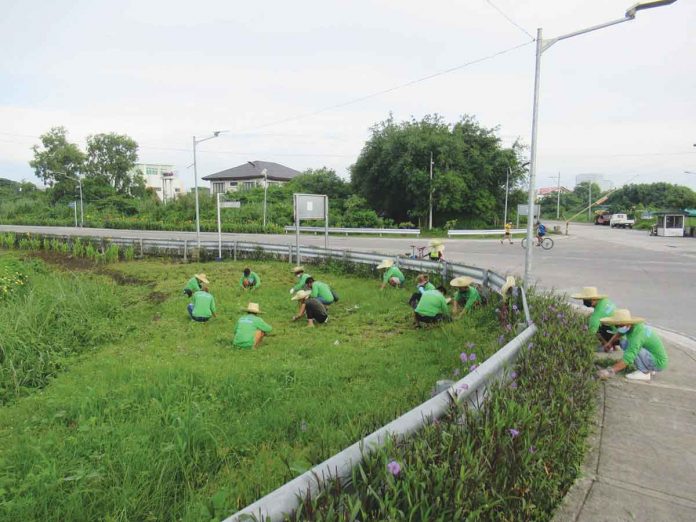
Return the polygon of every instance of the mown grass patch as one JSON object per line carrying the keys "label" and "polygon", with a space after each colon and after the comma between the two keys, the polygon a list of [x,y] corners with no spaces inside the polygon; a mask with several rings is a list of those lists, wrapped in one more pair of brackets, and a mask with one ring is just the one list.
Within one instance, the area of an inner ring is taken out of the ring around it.
{"label": "mown grass patch", "polygon": [[[89,271],[74,275],[46,274],[47,279],[69,277],[96,283],[122,306],[123,321],[115,321],[121,337],[77,359],[45,389],[0,408],[0,518],[4,520],[208,520],[227,516],[429,397],[434,381],[451,376],[460,365],[459,355],[466,343],[474,343],[479,361],[497,351],[499,326],[491,308],[483,308],[444,327],[416,331],[406,302],[413,288],[379,291],[379,281],[365,274],[338,274],[339,264],[308,268],[315,278],[331,283],[342,299],[331,307],[329,324],[313,329],[291,320],[295,307],[287,290],[294,282],[287,263],[255,261],[250,266],[262,276],[262,288],[249,294],[237,287],[245,262],[183,264],[138,260],[111,266],[124,277],[96,275]],[[231,348],[234,325],[247,301],[257,301],[274,330],[256,352]],[[185,282],[195,272],[207,273],[220,315],[209,323],[190,322],[182,289]],[[103,309],[87,304],[80,312],[90,321],[103,316]]]}

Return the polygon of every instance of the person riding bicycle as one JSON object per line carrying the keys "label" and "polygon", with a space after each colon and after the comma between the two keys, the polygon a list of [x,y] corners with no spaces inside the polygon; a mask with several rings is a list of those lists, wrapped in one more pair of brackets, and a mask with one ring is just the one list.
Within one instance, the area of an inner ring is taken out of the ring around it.
{"label": "person riding bicycle", "polygon": [[541,245],[542,242],[546,233],[546,228],[544,224],[539,221],[537,223],[537,246]]}

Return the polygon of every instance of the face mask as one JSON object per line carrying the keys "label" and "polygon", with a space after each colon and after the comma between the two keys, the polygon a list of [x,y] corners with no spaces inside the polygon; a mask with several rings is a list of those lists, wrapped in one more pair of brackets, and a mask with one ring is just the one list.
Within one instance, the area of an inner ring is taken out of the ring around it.
{"label": "face mask", "polygon": [[592,307],[592,301],[590,300],[585,299],[584,301],[583,299],[583,305],[586,307]]}
{"label": "face mask", "polygon": [[620,327],[617,329],[618,333],[622,334],[626,334],[630,329],[630,326],[623,326],[625,327]]}

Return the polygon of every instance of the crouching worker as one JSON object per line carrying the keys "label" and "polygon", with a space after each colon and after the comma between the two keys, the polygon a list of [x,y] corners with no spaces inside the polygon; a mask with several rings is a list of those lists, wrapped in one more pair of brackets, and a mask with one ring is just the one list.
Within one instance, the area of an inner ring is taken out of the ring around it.
{"label": "crouching worker", "polygon": [[240,288],[246,289],[255,290],[259,288],[261,284],[261,280],[259,276],[249,268],[245,268],[242,276],[239,282]]}
{"label": "crouching worker", "polygon": [[473,281],[472,277],[463,276],[453,279],[450,283],[451,286],[457,289],[454,297],[453,312],[458,313],[460,309],[464,312],[468,312],[476,305],[481,302],[481,298],[477,289],[472,285]]}
{"label": "crouching worker", "polygon": [[199,291],[202,289],[201,285],[204,284],[208,285],[209,281],[204,273],[199,274],[195,274],[187,283],[184,289],[184,294],[190,298],[194,293]]}
{"label": "crouching worker", "polygon": [[446,289],[441,286],[434,290],[428,290],[423,293],[414,312],[414,319],[416,327],[420,327],[422,323],[432,324],[451,320],[451,315],[448,305],[448,301],[445,297]]}
{"label": "crouching worker", "polygon": [[290,295],[300,290],[305,288],[307,280],[312,276],[305,272],[303,266],[297,266],[293,268],[293,272],[295,276],[298,280],[296,284],[290,289]]}
{"label": "crouching worker", "polygon": [[612,328],[606,324],[602,324],[601,319],[609,317],[613,314],[616,309],[616,305],[605,295],[599,294],[596,287],[584,287],[581,293],[571,295],[571,298],[582,300],[584,306],[594,309],[588,320],[588,329],[591,333],[595,334],[600,343],[596,351],[600,352],[602,351],[607,352],[613,350],[620,343],[620,335],[616,335]]}
{"label": "crouching worker", "polygon": [[434,290],[436,289],[434,285],[429,281],[429,276],[425,274],[419,274],[416,279],[417,286],[416,291],[412,295],[409,300],[409,305],[414,309],[416,308],[420,299],[422,295],[425,291]]}
{"label": "crouching worker", "polygon": [[335,302],[338,302],[338,296],[328,284],[321,281],[316,281],[310,276],[306,281],[306,285],[310,292],[310,297],[318,299],[323,305],[329,305]]}
{"label": "crouching worker", "polygon": [[400,287],[405,280],[405,276],[397,266],[394,266],[394,262],[389,259],[384,259],[377,267],[378,270],[386,269],[383,278],[381,289],[385,288],[387,284],[393,287]]}
{"label": "crouching worker", "polygon": [[248,314],[240,318],[235,326],[233,344],[236,347],[247,349],[256,349],[261,342],[264,336],[272,331],[272,327],[258,316],[261,312],[258,304],[250,302],[246,309],[241,309]]}
{"label": "crouching worker", "polygon": [[193,294],[192,302],[188,305],[187,309],[191,318],[195,321],[200,322],[206,322],[212,317],[216,317],[216,307],[214,297],[209,293],[207,284],[204,284],[201,290]]}
{"label": "crouching worker", "polygon": [[645,319],[638,317],[632,317],[629,310],[623,309],[617,309],[611,317],[606,317],[601,319],[602,324],[616,327],[617,332],[625,338],[626,342],[622,360],[616,362],[613,366],[606,369],[599,370],[597,374],[599,378],[606,379],[625,369],[630,365],[634,364],[638,371],[627,374],[626,378],[631,380],[650,381],[652,376],[666,368],[668,361],[667,355],[661,340],[651,327],[644,323]]}
{"label": "crouching worker", "polygon": [[327,322],[329,318],[328,311],[325,305],[321,303],[318,299],[310,297],[311,293],[307,290],[300,290],[294,294],[291,300],[298,301],[298,313],[293,317],[293,321],[295,321],[306,315],[308,323],[307,327],[314,327],[315,321],[321,324],[323,324]]}

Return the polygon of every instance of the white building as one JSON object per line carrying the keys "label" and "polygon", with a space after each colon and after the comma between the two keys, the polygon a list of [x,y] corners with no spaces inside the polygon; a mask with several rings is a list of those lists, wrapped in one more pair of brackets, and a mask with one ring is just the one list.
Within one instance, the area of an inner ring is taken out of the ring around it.
{"label": "white building", "polygon": [[174,165],[158,164],[136,164],[135,169],[138,172],[145,178],[146,188],[152,188],[155,192],[160,200],[164,202],[172,201],[180,195],[185,194],[186,190],[180,178],[174,174]]}
{"label": "white building", "polygon": [[614,183],[610,180],[606,179],[603,174],[587,173],[585,174],[580,174],[576,175],[576,185],[587,182],[597,184],[603,192],[611,190],[615,187]]}

